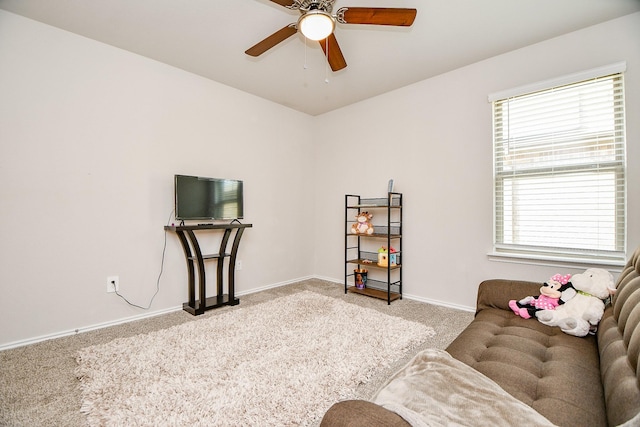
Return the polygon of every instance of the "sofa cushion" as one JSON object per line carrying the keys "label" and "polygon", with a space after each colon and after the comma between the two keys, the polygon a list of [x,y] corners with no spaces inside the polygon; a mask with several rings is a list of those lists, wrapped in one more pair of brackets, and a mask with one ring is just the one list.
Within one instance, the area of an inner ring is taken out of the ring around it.
{"label": "sofa cushion", "polygon": [[595,336],[577,337],[564,334],[560,329],[546,326],[534,319],[523,319],[515,315],[508,307],[508,300],[537,294],[540,284],[501,280],[489,280],[481,284],[478,293],[478,309],[475,320],[446,349],[452,356],[491,378],[510,394],[533,408],[555,424],[562,426],[607,426],[600,372],[599,356]]}

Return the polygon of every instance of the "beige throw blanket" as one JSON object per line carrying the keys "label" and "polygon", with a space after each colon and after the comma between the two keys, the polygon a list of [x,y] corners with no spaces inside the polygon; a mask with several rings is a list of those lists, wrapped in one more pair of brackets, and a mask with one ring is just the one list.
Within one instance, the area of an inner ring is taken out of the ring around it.
{"label": "beige throw blanket", "polygon": [[372,401],[398,414],[414,427],[433,426],[554,426],[547,419],[527,405],[511,396],[492,380],[465,364],[455,359],[443,350],[429,349],[421,352],[391,378],[378,392]]}

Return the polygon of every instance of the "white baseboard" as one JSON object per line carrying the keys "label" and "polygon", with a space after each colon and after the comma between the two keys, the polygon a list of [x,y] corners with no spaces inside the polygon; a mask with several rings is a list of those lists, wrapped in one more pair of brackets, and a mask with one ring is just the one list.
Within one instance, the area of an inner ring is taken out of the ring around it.
{"label": "white baseboard", "polygon": [[417,301],[439,306],[470,312],[475,312],[477,308],[463,305],[454,304],[447,302],[431,299],[409,294],[403,294],[403,298]]}
{"label": "white baseboard", "polygon": [[[65,337],[73,335],[118,325],[130,322],[144,319],[182,310],[182,305],[154,311],[101,323],[82,327],[76,329],[58,332],[53,333],[23,340],[15,341],[0,345],[0,351],[6,350],[29,345],[53,339]],[[236,293],[236,296],[241,296],[287,285],[295,283],[313,278],[313,276],[309,276],[269,285],[243,292]]]}
{"label": "white baseboard", "polygon": [[[182,305],[123,318],[83,327],[72,330],[63,331],[23,340],[11,342],[6,344],[0,345],[0,351],[6,350],[29,345],[44,341],[73,335],[91,331],[157,316],[177,311],[182,310]],[[236,296],[246,295],[292,284],[311,279],[316,279],[336,283],[336,285],[343,285],[343,279],[337,279],[315,275],[311,275],[264,286],[246,291],[236,293]],[[408,294],[403,294],[403,298],[414,300],[421,302],[467,311],[474,312],[475,308],[430,299]]]}
{"label": "white baseboard", "polygon": [[318,275],[313,275],[315,276],[311,276],[311,278],[321,280],[335,283],[338,285],[344,286],[344,279],[337,279],[329,277],[320,276]]}
{"label": "white baseboard", "polygon": [[237,296],[247,295],[263,291],[288,285],[296,283],[315,278],[315,276],[308,276],[285,281],[248,290],[247,291],[237,292],[234,294]]}
{"label": "white baseboard", "polygon": [[48,340],[65,337],[77,334],[91,331],[135,321],[153,317],[181,310],[183,305],[180,306],[163,309],[124,318],[78,328],[73,330],[63,331],[23,340],[11,342],[6,344],[0,345],[0,351],[29,345]]}
{"label": "white baseboard", "polygon": [[[456,309],[469,312],[475,312],[476,308],[468,306],[462,305],[454,304],[447,302],[425,298],[420,296],[409,294],[403,293],[402,298],[413,300],[430,304],[435,305]],[[318,276],[316,275],[311,278],[333,282],[339,285],[344,286],[344,279],[339,279],[327,277]]]}

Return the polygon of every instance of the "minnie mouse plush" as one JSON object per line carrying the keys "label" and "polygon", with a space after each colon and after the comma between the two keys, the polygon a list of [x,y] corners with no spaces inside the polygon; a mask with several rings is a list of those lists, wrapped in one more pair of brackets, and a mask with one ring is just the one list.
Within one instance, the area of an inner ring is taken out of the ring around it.
{"label": "minnie mouse plush", "polygon": [[546,310],[553,310],[559,305],[563,304],[577,294],[570,281],[571,275],[569,274],[565,275],[555,274],[549,281],[544,283],[540,290],[541,295],[537,296],[528,296],[518,301],[514,300],[509,300],[509,306],[515,314],[523,318],[528,319],[534,316],[537,311]]}

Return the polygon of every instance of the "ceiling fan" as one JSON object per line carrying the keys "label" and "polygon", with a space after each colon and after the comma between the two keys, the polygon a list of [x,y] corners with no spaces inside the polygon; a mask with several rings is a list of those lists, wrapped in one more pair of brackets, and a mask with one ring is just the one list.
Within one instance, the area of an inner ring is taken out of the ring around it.
{"label": "ceiling fan", "polygon": [[288,25],[272,34],[244,52],[248,55],[257,57],[278,44],[300,31],[308,39],[318,41],[326,56],[332,70],[337,71],[346,67],[347,65],[334,33],[336,22],[342,24],[365,24],[399,26],[411,26],[417,13],[417,9],[401,8],[347,7],[339,8],[334,16],[332,12],[334,0],[269,0],[292,10],[297,10],[302,14],[297,22]]}

